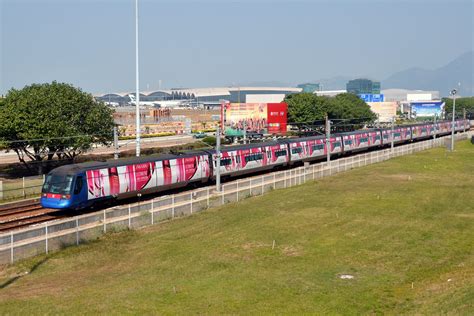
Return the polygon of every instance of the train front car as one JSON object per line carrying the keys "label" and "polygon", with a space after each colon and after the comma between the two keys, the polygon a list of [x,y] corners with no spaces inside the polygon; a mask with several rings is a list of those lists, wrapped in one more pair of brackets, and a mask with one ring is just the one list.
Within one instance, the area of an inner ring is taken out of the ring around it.
{"label": "train front car", "polygon": [[74,191],[78,191],[82,187],[82,183],[77,183],[75,174],[66,172],[60,168],[57,168],[49,173],[46,178],[42,188],[42,192],[40,200],[41,205],[46,208],[61,209],[67,209],[74,208],[79,203],[80,195],[75,193]]}

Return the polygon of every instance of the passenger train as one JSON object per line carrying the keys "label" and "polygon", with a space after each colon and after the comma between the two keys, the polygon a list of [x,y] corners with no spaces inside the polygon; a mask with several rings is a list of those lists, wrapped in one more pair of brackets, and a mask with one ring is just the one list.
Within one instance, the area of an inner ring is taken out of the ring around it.
{"label": "passenger train", "polygon": [[[153,157],[131,158],[98,162],[91,162],[62,166],[51,171],[46,177],[40,202],[43,207],[59,209],[79,209],[99,205],[107,201],[183,187],[196,183],[203,183],[215,180],[217,155],[215,150],[203,150],[179,155],[162,155]],[[276,141],[224,147],[221,150],[220,165],[220,174],[224,177],[231,177],[284,167],[290,165],[324,158],[327,154],[326,136],[312,136],[308,137],[281,139]],[[331,135],[329,142],[330,155],[335,156],[365,150],[371,148],[389,146],[392,141],[396,144],[450,134],[452,123],[448,121],[441,121],[435,124],[426,123],[413,125],[396,126],[392,134],[392,129],[369,129]],[[455,124],[455,132],[470,129],[469,120],[457,120]]]}

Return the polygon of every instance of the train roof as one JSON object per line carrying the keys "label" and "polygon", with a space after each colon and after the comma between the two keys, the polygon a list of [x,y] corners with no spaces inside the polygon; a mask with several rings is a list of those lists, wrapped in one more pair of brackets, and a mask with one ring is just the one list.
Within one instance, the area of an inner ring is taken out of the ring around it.
{"label": "train roof", "polygon": [[140,157],[135,157],[116,159],[112,159],[105,161],[93,161],[75,164],[61,166],[51,171],[53,174],[68,175],[75,174],[81,172],[93,169],[109,168],[114,167],[151,162],[158,161],[174,159],[179,158],[183,158],[192,157],[198,155],[207,155],[206,151],[194,151],[176,155],[172,154],[168,154],[156,155]]}

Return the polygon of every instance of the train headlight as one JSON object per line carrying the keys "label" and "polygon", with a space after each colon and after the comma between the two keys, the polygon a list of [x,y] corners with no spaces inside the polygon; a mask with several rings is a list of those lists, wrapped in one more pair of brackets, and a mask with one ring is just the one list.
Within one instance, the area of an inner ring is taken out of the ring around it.
{"label": "train headlight", "polygon": [[68,194],[64,195],[61,195],[61,199],[66,199],[66,200],[70,199],[70,195]]}

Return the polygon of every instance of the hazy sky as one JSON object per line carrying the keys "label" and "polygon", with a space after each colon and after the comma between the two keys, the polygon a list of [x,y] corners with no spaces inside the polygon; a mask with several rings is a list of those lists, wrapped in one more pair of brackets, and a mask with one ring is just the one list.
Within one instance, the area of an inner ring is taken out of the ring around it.
{"label": "hazy sky", "polygon": [[[220,86],[253,82],[274,81],[293,84],[336,76],[366,76],[381,80],[398,71],[411,67],[435,68],[443,65],[465,52],[473,49],[473,2],[469,0],[397,1],[381,0],[337,1],[150,1],[140,0],[140,89],[157,89],[161,79],[163,88]],[[134,0],[93,1],[85,0],[0,0],[0,54],[1,62],[0,93],[4,93],[12,87],[19,88],[32,83],[58,81],[71,83],[93,93],[104,92],[133,91],[135,84],[135,39]]]}

